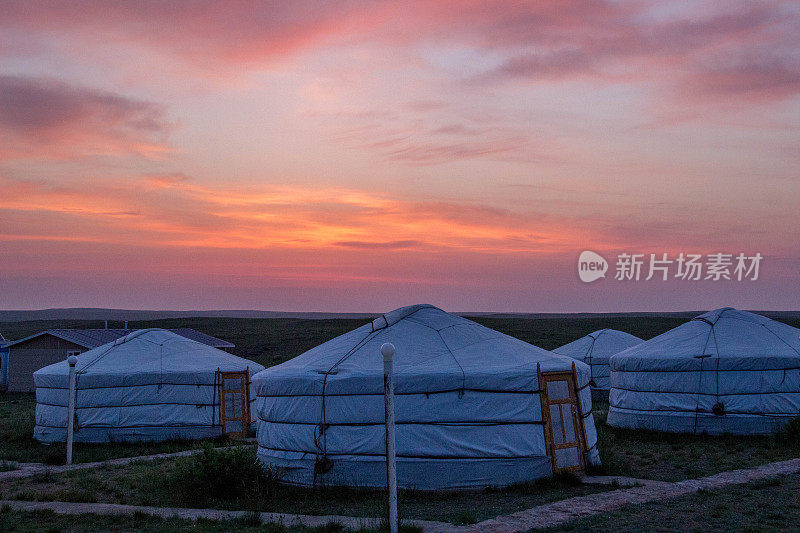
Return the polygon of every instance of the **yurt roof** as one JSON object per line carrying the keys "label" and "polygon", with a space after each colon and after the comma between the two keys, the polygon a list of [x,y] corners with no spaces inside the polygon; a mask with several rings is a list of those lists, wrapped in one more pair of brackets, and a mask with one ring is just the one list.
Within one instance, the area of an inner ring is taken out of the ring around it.
{"label": "yurt roof", "polygon": [[631,358],[643,359],[648,358],[670,359],[704,357],[726,358],[763,357],[800,357],[800,330],[782,323],[757,314],[725,307],[702,314],[689,321],[650,340],[621,352],[611,359],[616,360]]}
{"label": "yurt roof", "polygon": [[[291,388],[301,382],[327,383],[337,389],[358,388],[365,385],[355,385],[348,380],[380,377],[368,387],[382,385],[383,362],[379,350],[382,343],[391,342],[395,345],[394,369],[398,386],[416,390],[437,390],[463,387],[517,389],[536,383],[537,364],[541,364],[541,370],[569,370],[574,360],[542,349],[459,316],[453,315],[431,305],[415,305],[397,309],[385,314],[371,322],[322,344],[285,363],[269,369],[254,378],[257,383],[261,377],[272,382],[265,388],[277,390]],[[587,373],[589,368],[577,361]]]}
{"label": "yurt roof", "polygon": [[590,354],[594,357],[608,357],[630,347],[644,342],[643,339],[622,331],[607,328],[592,332],[587,335],[553,350],[556,353],[582,359]]}
{"label": "yurt roof", "polygon": [[[246,365],[254,372],[264,369],[261,365],[199,342],[184,337],[169,330],[153,328],[135,331],[113,341],[80,354],[76,367],[77,374],[106,374],[125,375],[149,373],[167,373],[196,372],[212,370],[243,370]],[[50,374],[63,375],[68,372],[68,362],[62,361],[39,369],[35,374],[42,375]]]}

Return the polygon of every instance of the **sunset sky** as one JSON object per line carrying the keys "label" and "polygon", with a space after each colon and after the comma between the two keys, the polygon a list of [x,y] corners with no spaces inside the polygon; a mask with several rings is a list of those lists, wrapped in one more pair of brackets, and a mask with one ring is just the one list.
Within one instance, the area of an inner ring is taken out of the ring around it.
{"label": "sunset sky", "polygon": [[[782,2],[352,1],[280,2],[3,2],[0,12],[0,309],[84,307],[374,312],[425,301],[453,311],[574,312],[708,309],[728,305],[751,309],[799,309],[800,281],[800,2]],[[613,280],[618,253],[763,254],[758,281]],[[583,284],[577,276],[577,259],[582,250],[596,251],[611,263],[606,279]]]}

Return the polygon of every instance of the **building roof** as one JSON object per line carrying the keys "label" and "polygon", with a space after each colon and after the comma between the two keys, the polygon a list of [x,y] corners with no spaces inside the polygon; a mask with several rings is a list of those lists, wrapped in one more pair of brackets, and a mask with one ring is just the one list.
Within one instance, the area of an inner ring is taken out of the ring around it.
{"label": "building roof", "polygon": [[[131,333],[134,329],[49,329],[19,340],[7,344],[8,348],[43,335],[50,335],[83,347],[89,349],[95,348],[104,344],[114,341]],[[235,345],[227,341],[211,336],[190,328],[175,328],[170,331],[188,339],[217,348],[231,348]]]}

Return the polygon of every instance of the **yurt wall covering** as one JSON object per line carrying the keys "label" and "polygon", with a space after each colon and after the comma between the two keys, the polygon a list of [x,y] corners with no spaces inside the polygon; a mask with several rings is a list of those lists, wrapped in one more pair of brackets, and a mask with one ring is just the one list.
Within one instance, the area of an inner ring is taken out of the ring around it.
{"label": "yurt wall covering", "polygon": [[618,427],[639,428],[675,432],[721,434],[764,434],[772,432],[800,414],[800,330],[759,315],[730,308],[723,308],[700,315],[691,321],[637,346],[630,348],[611,357],[611,385],[608,424]]}
{"label": "yurt wall covering", "polygon": [[[261,365],[162,329],[147,329],[134,332],[114,341],[80,354],[76,368],[76,442],[138,441],[157,441],[171,439],[198,439],[221,435],[219,407],[220,403],[218,370],[224,372],[249,370],[251,375],[263,369]],[[69,366],[66,361],[44,367],[34,373],[37,400],[34,438],[43,442],[66,441]]]}
{"label": "yurt wall covering", "polygon": [[640,338],[622,331],[611,329],[600,329],[554,350],[554,352],[583,362],[590,366],[591,372],[590,381],[594,399],[608,399],[610,387],[610,357],[619,352],[643,342]]}
{"label": "yurt wall covering", "polygon": [[[383,364],[379,349],[384,342],[394,343],[396,433],[398,484],[404,488],[433,489],[505,485],[551,475],[553,470],[545,438],[537,372],[576,371],[581,418],[575,426],[585,426],[586,462],[599,462],[589,386],[589,368],[584,364],[552,353],[426,304],[397,309],[359,328],[316,347],[287,362],[258,373],[253,379],[257,394],[259,456],[263,462],[282,469],[285,482],[302,485],[321,484],[382,487],[386,482],[383,386]],[[567,461],[575,449],[558,451],[560,460]]]}

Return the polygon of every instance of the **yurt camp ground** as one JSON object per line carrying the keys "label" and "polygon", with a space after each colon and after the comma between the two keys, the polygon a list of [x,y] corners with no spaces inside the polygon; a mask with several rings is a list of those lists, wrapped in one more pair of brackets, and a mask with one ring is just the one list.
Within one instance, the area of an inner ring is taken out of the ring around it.
{"label": "yurt camp ground", "polygon": [[[0,395],[0,500],[123,503],[132,505],[262,511],[311,515],[334,515],[374,517],[383,515],[383,492],[341,488],[309,489],[284,487],[254,466],[255,449],[247,445],[230,450],[200,452],[196,455],[57,473],[44,469],[31,477],[4,478],[1,471],[13,471],[16,462],[59,463],[64,448],[40,445],[32,439],[34,400],[32,394]],[[774,436],[749,437],[673,435],[636,430],[615,429],[606,425],[607,403],[593,404],[603,466],[589,474],[673,482],[800,457],[800,427]],[[660,528],[739,529],[745,527],[783,528],[800,520],[796,497],[800,475],[795,474],[744,484],[736,484],[639,505],[629,505],[558,526],[559,530],[635,530]],[[469,524],[573,497],[610,495],[622,490],[618,483],[603,484],[585,483],[573,475],[500,489],[453,492],[400,492],[400,508],[403,519],[434,520],[454,524]],[[270,366],[366,322],[362,320],[243,320],[201,319],[142,323],[134,327],[193,327],[236,343],[234,353]],[[648,339],[686,321],[690,316],[519,319],[515,317],[479,318],[479,322],[545,348],[553,348],[607,326]],[[67,529],[81,531],[112,529],[211,531],[255,531],[258,520],[254,514],[228,522],[195,522],[147,517],[71,516],[7,509],[0,510],[0,530]],[[76,463],[202,448],[207,443],[186,441],[151,444],[78,444],[75,449]],[[0,330],[15,339],[48,327],[96,327],[96,324],[36,324],[16,323],[0,325]],[[795,327],[800,321],[778,317]],[[218,448],[229,442],[217,441],[209,445]],[[274,531],[309,529],[289,527]]]}

